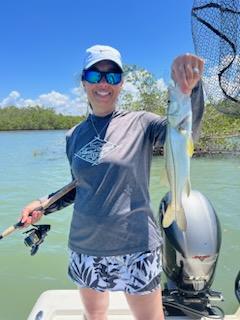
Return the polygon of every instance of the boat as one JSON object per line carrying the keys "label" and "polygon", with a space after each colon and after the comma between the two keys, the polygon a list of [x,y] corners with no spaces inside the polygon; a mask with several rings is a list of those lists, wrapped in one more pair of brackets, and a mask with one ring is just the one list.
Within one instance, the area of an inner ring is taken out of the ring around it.
{"label": "boat", "polygon": [[[188,197],[183,199],[183,204],[188,226],[187,230],[181,231],[174,221],[168,228],[162,229],[163,237],[163,270],[166,276],[167,280],[163,285],[163,303],[165,319],[179,320],[196,319],[211,319],[240,320],[240,305],[234,314],[224,315],[223,311],[220,307],[216,307],[215,303],[223,300],[222,292],[214,291],[211,287],[213,280],[221,244],[221,230],[219,221],[216,213],[211,203],[203,194],[193,189]],[[33,308],[27,320],[76,320],[84,319],[83,310],[78,290],[50,290],[42,293]],[[110,293],[109,320],[133,320],[123,293],[118,292]],[[168,192],[162,200],[160,204],[159,215],[159,224],[161,225],[166,209],[170,202],[170,195]],[[235,296],[240,304],[240,270],[235,278]]]}
{"label": "boat", "polygon": [[[42,293],[35,304],[27,320],[84,320],[83,313],[83,308],[78,291],[79,290],[49,290]],[[111,320],[134,320],[134,319],[130,312],[125,298],[123,294],[118,292],[110,293],[110,306],[108,315],[109,315],[108,319]],[[230,315],[225,315],[224,320],[240,320],[240,306],[235,313]],[[185,316],[167,316],[166,319],[173,320],[183,320],[192,319],[191,317]],[[201,317],[197,319],[210,319],[205,317]]]}

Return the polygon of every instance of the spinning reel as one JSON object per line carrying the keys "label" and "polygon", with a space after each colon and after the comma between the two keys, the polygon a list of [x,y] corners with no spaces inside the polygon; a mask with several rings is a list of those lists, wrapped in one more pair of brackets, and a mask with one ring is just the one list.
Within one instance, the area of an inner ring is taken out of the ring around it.
{"label": "spinning reel", "polygon": [[33,225],[33,228],[23,233],[25,234],[29,234],[24,240],[25,245],[31,248],[31,252],[30,253],[32,256],[36,254],[38,250],[40,245],[42,244],[44,240],[47,235],[47,232],[50,230],[51,226],[46,224],[44,225]]}

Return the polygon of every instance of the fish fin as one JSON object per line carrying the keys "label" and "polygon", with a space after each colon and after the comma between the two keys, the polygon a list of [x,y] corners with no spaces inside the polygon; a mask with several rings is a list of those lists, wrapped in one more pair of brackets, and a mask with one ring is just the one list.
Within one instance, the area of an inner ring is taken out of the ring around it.
{"label": "fish fin", "polygon": [[160,167],[160,176],[161,178],[160,182],[160,186],[167,187],[169,187],[169,179],[168,174],[166,169],[161,169]]}
{"label": "fish fin", "polygon": [[167,228],[172,224],[175,219],[175,216],[173,206],[170,204],[169,204],[163,218],[162,224],[163,228]]}
{"label": "fish fin", "polygon": [[189,197],[191,190],[191,184],[189,179],[187,179],[185,186],[186,193],[188,197]]}
{"label": "fish fin", "polygon": [[183,208],[181,208],[181,209],[177,211],[176,217],[176,221],[178,226],[180,230],[185,231],[186,231],[187,225],[187,223],[185,213]]}
{"label": "fish fin", "polygon": [[192,137],[189,137],[187,141],[187,155],[190,157],[192,157],[194,152],[194,145]]}
{"label": "fish fin", "polygon": [[188,134],[187,133],[187,130],[182,128],[179,128],[180,133],[184,135]]}

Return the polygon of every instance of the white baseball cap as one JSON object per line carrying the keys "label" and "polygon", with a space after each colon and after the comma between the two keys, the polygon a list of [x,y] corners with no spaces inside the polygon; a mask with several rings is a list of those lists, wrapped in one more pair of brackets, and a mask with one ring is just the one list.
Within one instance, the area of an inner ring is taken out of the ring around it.
{"label": "white baseball cap", "polygon": [[123,72],[123,67],[121,57],[121,55],[119,51],[112,47],[103,45],[94,45],[86,50],[85,58],[83,66],[83,69],[87,69],[96,63],[103,60],[108,60],[112,61],[118,65],[121,69]]}

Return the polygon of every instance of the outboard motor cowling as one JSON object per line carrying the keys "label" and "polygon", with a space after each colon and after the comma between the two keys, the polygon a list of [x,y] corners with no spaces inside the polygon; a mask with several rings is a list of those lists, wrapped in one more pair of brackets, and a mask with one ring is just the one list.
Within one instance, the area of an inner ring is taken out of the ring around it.
{"label": "outboard motor cowling", "polygon": [[[182,202],[186,217],[187,223],[187,228],[185,232],[179,229],[175,221],[167,228],[163,229],[163,269],[172,287],[174,287],[188,295],[195,295],[204,292],[209,289],[212,284],[217,262],[221,243],[221,235],[220,224],[214,209],[211,203],[203,194],[196,190],[192,190],[189,196],[183,196]],[[167,193],[160,203],[160,224],[170,200],[170,193]]]}

